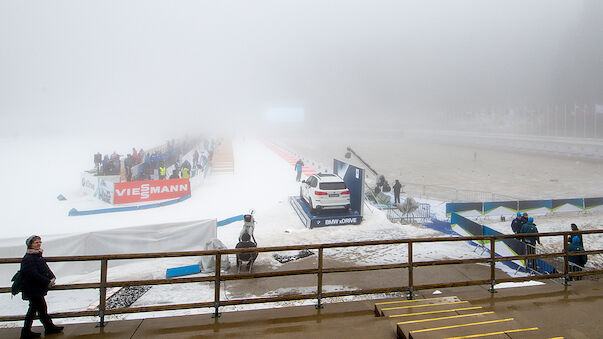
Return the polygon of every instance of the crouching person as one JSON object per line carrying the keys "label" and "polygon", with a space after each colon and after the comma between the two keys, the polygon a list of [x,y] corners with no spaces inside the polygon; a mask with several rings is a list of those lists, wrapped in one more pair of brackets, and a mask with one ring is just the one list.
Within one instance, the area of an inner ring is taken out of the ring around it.
{"label": "crouching person", "polygon": [[55,285],[55,276],[48,266],[42,255],[43,251],[41,247],[42,242],[39,236],[33,235],[26,240],[27,249],[26,253],[21,262],[21,278],[22,298],[29,301],[29,307],[25,317],[24,326],[21,333],[21,338],[38,338],[42,334],[31,331],[32,323],[37,313],[40,320],[44,326],[46,334],[60,333],[64,327],[54,325],[47,312],[47,306],[45,298],[49,289]]}
{"label": "crouching person", "polygon": [[[252,269],[254,261],[257,257],[258,253],[237,253],[236,258],[237,256],[237,273],[241,272],[240,271],[240,266],[244,263],[242,262],[247,262],[247,270],[250,274]],[[248,233],[243,233],[241,236],[241,240],[236,246],[236,248],[250,248],[257,247],[257,243],[250,241],[251,237]]]}

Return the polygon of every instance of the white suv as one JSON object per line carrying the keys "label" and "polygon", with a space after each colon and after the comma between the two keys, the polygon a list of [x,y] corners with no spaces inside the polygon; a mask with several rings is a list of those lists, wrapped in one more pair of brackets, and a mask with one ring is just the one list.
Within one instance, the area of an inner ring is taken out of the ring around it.
{"label": "white suv", "polygon": [[312,213],[326,209],[341,209],[350,210],[350,192],[341,178],[334,174],[319,173],[310,176],[305,180],[302,181],[300,188],[300,198],[306,201],[310,207]]}

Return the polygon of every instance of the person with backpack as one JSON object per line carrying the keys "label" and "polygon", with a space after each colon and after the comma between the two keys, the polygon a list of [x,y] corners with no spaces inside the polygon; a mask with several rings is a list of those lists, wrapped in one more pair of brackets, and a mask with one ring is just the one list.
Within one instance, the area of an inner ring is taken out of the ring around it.
{"label": "person with backpack", "polygon": [[[587,262],[587,255],[574,255],[568,257],[568,261],[572,263],[569,267],[569,272],[578,272],[582,271]],[[584,251],[584,247],[580,244],[581,240],[579,236],[575,235],[572,239],[572,243],[568,244],[568,252],[579,252]],[[575,277],[575,280],[581,280],[582,276],[577,276],[579,277]]]}
{"label": "person with backpack", "polygon": [[22,300],[29,300],[29,307],[25,317],[24,326],[21,333],[21,338],[38,338],[41,334],[36,332],[32,332],[31,329],[35,315],[38,314],[40,320],[45,328],[45,334],[61,333],[64,327],[54,325],[47,311],[47,305],[45,300],[48,290],[54,286],[56,277],[50,269],[42,255],[43,251],[41,247],[42,242],[40,236],[33,235],[26,239],[27,251],[21,262],[20,273],[21,271],[21,286]]}
{"label": "person with backpack", "polygon": [[[541,244],[539,237],[523,237],[522,240],[526,244],[527,254],[535,254],[535,249],[536,243]],[[533,222],[533,217],[529,217],[527,223],[523,224],[518,234],[527,234],[538,233],[538,230],[536,226]],[[527,259],[527,267],[536,270],[536,265],[534,259]]]}

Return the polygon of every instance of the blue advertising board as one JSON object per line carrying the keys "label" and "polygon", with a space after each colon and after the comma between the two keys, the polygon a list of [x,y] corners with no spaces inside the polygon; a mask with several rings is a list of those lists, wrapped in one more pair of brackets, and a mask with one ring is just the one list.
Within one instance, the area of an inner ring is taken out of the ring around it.
{"label": "blue advertising board", "polygon": [[333,159],[333,173],[341,177],[350,191],[350,204],[351,210],[356,211],[361,215],[363,215],[364,184],[364,169],[357,167],[346,162],[335,159]]}

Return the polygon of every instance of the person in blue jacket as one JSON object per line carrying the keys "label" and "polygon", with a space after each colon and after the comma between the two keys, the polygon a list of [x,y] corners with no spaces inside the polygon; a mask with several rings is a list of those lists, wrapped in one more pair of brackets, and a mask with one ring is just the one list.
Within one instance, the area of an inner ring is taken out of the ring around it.
{"label": "person in blue jacket", "polygon": [[43,251],[41,247],[42,242],[40,237],[36,235],[32,235],[26,241],[27,249],[26,253],[21,262],[21,284],[22,300],[29,300],[29,307],[25,317],[24,326],[21,333],[21,338],[38,338],[41,334],[36,332],[32,332],[31,329],[35,315],[38,314],[40,320],[44,326],[46,334],[60,333],[64,327],[54,325],[50,317],[47,312],[47,305],[44,297],[46,296],[49,289],[55,285],[55,276],[48,266],[42,255]]}
{"label": "person in blue jacket", "polygon": [[302,160],[300,159],[296,162],[295,166],[296,174],[296,181],[299,182],[301,178],[302,172],[302,171],[304,164]]}
{"label": "person in blue jacket", "polygon": [[517,234],[518,233],[519,233],[524,223],[521,212],[517,212],[516,214],[516,218],[512,220],[511,226],[513,233]]}
{"label": "person in blue jacket", "polygon": [[[570,272],[577,272],[582,271],[587,262],[587,255],[576,255],[572,256],[569,256],[568,259],[573,265],[569,265]],[[580,244],[581,238],[576,234],[572,239],[572,243],[568,245],[568,252],[580,252],[585,250]],[[577,277],[575,276],[576,280],[581,280],[581,276]]]}

